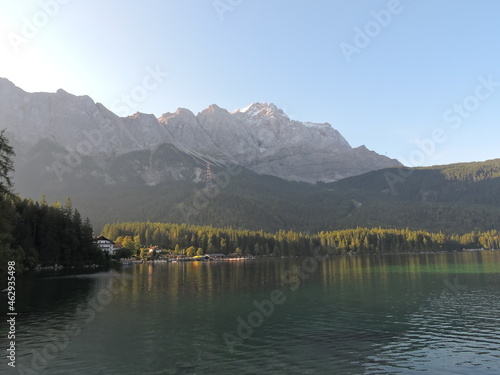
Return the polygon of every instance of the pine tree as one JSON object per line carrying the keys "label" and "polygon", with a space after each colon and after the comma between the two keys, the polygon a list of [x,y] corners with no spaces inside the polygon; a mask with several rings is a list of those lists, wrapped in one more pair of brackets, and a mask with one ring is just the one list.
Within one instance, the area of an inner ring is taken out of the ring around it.
{"label": "pine tree", "polygon": [[5,136],[5,129],[0,132],[0,194],[8,193],[12,187],[12,183],[10,175],[14,170],[14,165],[13,158],[15,155],[13,148],[9,144],[8,140]]}

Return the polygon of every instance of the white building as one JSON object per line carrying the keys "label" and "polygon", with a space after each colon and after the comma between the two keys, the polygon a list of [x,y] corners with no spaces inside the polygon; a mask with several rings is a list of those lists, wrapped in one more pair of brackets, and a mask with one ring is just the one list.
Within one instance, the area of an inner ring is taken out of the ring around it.
{"label": "white building", "polygon": [[111,255],[112,255],[115,249],[114,246],[114,242],[110,240],[103,236],[100,236],[94,239],[96,243],[102,251],[106,252]]}

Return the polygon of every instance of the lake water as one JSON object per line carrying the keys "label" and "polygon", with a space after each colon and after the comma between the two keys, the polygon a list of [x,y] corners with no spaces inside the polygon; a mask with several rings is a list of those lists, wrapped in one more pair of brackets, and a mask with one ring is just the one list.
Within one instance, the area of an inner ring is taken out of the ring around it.
{"label": "lake water", "polygon": [[[75,374],[156,374],[423,374],[500,374],[500,251],[438,254],[334,257],[320,262],[311,258],[157,264],[147,264],[125,267],[119,272],[57,277],[25,277],[17,284],[17,367],[13,372],[2,359],[0,373],[68,375]],[[2,312],[5,317],[7,300],[2,296]],[[2,319],[0,332],[7,332],[6,321]]]}

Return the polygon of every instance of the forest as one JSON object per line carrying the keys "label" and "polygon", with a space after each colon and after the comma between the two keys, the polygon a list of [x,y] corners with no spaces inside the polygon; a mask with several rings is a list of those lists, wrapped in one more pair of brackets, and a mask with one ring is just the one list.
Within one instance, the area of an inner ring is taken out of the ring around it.
{"label": "forest", "polygon": [[[26,151],[22,144],[13,143],[19,153],[17,160],[30,164],[28,169],[16,171],[16,188],[25,196],[38,200],[43,193],[49,202],[62,201],[69,195],[83,217],[89,217],[98,234],[107,223],[146,221],[207,225],[274,232],[282,229],[310,233],[348,229],[359,227],[378,227],[452,233],[485,232],[497,228],[500,218],[500,159],[478,162],[419,168],[386,168],[328,183],[320,182],[313,184],[288,180],[261,174],[242,168],[240,174],[231,177],[230,183],[218,190],[216,185],[194,180],[194,171],[206,164],[181,152],[172,145],[164,144],[153,150],[137,151],[114,157],[102,157],[105,168],[97,161],[89,157],[82,158],[82,163],[71,173],[65,174],[63,181],[54,181],[54,173],[46,172],[46,166],[52,164],[63,150],[46,139]],[[146,183],[142,176],[148,168],[149,163],[176,172],[153,184]],[[212,174],[225,173],[225,166],[213,163]]]}
{"label": "forest", "polygon": [[93,229],[88,219],[83,220],[77,209],[73,209],[71,199],[67,199],[64,205],[58,202],[49,206],[43,196],[40,202],[35,202],[30,199],[24,199],[12,193],[12,184],[10,175],[14,170],[12,159],[14,153],[3,133],[0,131],[0,274],[5,268],[8,261],[14,261],[22,267],[17,267],[18,273],[25,267],[31,268],[38,265],[45,266],[49,265],[80,266],[92,264],[107,265],[110,258],[102,252],[93,241]]}
{"label": "forest", "polygon": [[272,233],[262,231],[239,230],[228,227],[219,228],[181,224],[141,222],[107,224],[101,233],[106,237],[126,245],[132,250],[138,250],[142,247],[155,245],[179,253],[185,253],[186,249],[193,248],[199,253],[220,253],[227,254],[236,253],[244,255],[304,256],[320,249],[339,255],[350,253],[366,254],[373,253],[421,252],[440,251],[453,251],[465,249],[498,249],[500,245],[499,232],[495,230],[484,232],[472,232],[460,235],[458,234],[432,233],[425,231],[412,231],[408,229],[361,228],[323,232],[312,234],[283,230]]}
{"label": "forest", "polygon": [[[109,223],[114,201],[119,202],[121,223],[104,225],[102,234],[134,251],[153,245],[179,253],[236,253],[248,255],[300,256],[322,248],[333,254],[444,251],[467,249],[499,249],[499,236],[496,226],[500,219],[498,191],[500,179],[500,159],[486,162],[416,169],[402,181],[396,178],[393,192],[387,190],[387,173],[398,174],[397,169],[377,171],[331,183],[311,185],[286,181],[272,177],[246,173],[234,178],[231,187],[209,202],[208,207],[198,213],[191,224],[181,224],[183,217],[178,215],[178,203],[192,200],[189,182],[182,182],[176,189],[172,184],[149,189],[133,185],[141,200],[134,200],[123,190],[106,197],[105,203],[99,199],[99,189],[88,189],[87,205],[93,202]],[[44,196],[39,202],[15,196],[10,175],[14,172],[13,158],[14,152],[4,134],[0,133],[0,270],[10,259],[30,268],[36,265],[72,265],[107,264],[110,260],[94,244],[92,227],[88,219],[84,220],[69,198],[62,204],[57,201],[49,206]],[[145,218],[138,222],[125,218],[139,214]]]}
{"label": "forest", "polygon": [[88,219],[82,220],[81,216],[77,209],[73,209],[69,197],[63,206],[58,201],[49,206],[45,200],[38,202],[14,196],[7,198],[3,197],[1,214],[4,224],[1,233],[8,233],[2,244],[2,258],[13,260],[29,268],[33,268],[37,265],[45,266],[49,265],[78,266],[93,264],[106,265],[109,261],[108,257],[95,244],[93,238],[93,229]]}

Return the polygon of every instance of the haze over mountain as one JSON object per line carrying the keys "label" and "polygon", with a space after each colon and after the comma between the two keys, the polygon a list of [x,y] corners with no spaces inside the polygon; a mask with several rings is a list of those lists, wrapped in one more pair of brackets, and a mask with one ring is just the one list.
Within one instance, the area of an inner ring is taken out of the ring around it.
{"label": "haze over mountain", "polygon": [[[98,230],[105,224],[118,221],[157,221],[209,225],[273,231],[283,229],[311,232],[360,226],[377,226],[462,232],[493,229],[500,220],[500,203],[498,199],[500,160],[444,166],[406,171],[397,168],[379,169],[383,166],[398,165],[397,161],[386,158],[364,148],[351,148],[346,140],[328,124],[304,123],[292,120],[273,104],[255,103],[245,108],[230,112],[213,105],[197,115],[183,108],[159,117],[139,113],[122,119],[86,96],[78,97],[60,90],[56,93],[26,93],[7,80],[0,78],[0,128],[7,128],[10,141],[17,154],[15,161],[15,190],[23,196],[38,199],[44,193],[49,201],[62,201],[69,195],[84,217],[88,216]],[[206,181],[206,161],[211,163],[214,182]]]}
{"label": "haze over mountain", "polygon": [[[23,145],[23,154],[40,142],[52,142],[59,153],[51,167],[58,177],[80,164],[82,158],[91,157],[106,171],[105,160],[139,150],[152,150],[162,144],[169,144],[186,153],[193,153],[203,159],[224,163],[234,162],[260,174],[267,174],[291,180],[313,183],[318,181],[329,182],[383,168],[402,165],[397,161],[368,150],[365,146],[352,148],[339,132],[327,123],[322,124],[294,121],[273,104],[254,103],[247,107],[230,112],[213,104],[196,115],[187,109],[180,108],[174,113],[166,113],[157,119],[152,115],[137,113],[129,117],[121,118],[87,96],[76,96],[59,89],[56,93],[27,93],[6,79],[0,79],[0,127],[6,129],[13,140]],[[147,174],[140,177],[150,186],[170,178],[187,178],[181,173],[172,173],[172,168],[166,171],[149,164]],[[20,155],[18,169],[23,169],[25,159]],[[107,183],[113,183],[109,173],[106,177]]]}

